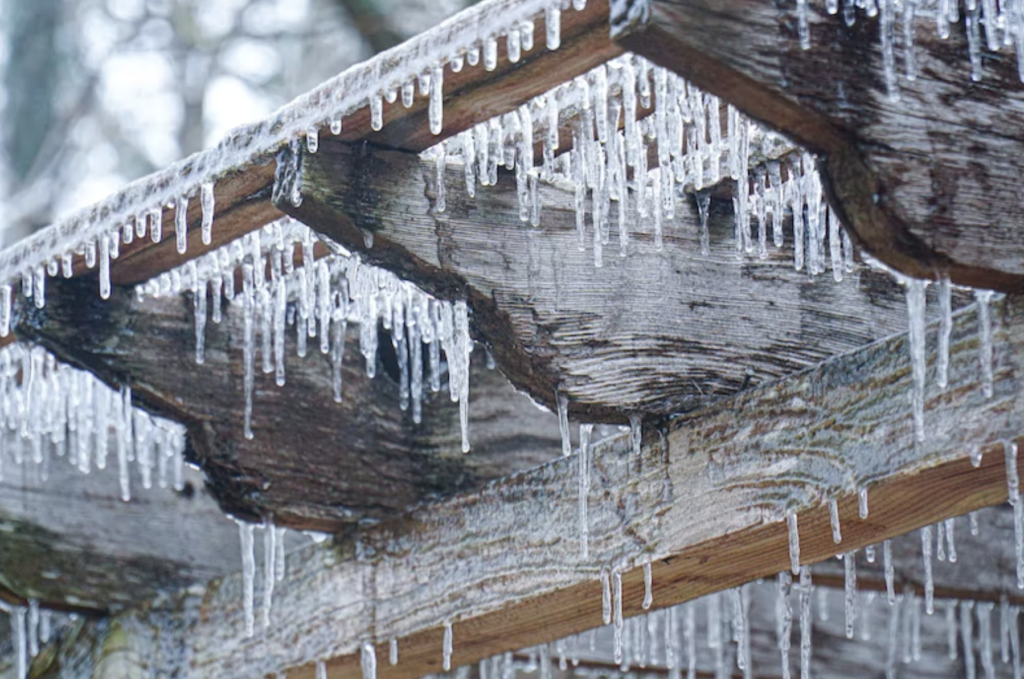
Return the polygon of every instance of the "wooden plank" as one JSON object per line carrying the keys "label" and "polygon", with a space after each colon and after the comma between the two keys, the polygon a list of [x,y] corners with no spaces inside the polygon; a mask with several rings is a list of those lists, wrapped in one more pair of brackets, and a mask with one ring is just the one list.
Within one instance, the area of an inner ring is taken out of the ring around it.
{"label": "wooden plank", "polygon": [[[1024,273],[1017,227],[1024,215],[1017,190],[1021,153],[1020,143],[1009,131],[1019,128],[1024,96],[1014,59],[985,52],[983,80],[971,82],[966,35],[960,24],[948,40],[937,38],[932,16],[919,15],[914,32],[917,79],[899,78],[899,101],[890,100],[885,84],[877,21],[859,13],[853,28],[826,13],[823,3],[808,3],[812,47],[802,51],[797,34],[796,6],[746,0],[624,0],[613,7],[612,22],[618,43],[676,72],[820,154],[825,187],[853,234],[868,251],[898,270],[923,279],[943,274],[964,285],[1009,291],[1022,289]],[[906,46],[901,44],[894,51],[902,75]]]}
{"label": "wooden plank", "polygon": [[[990,454],[974,469],[966,454],[973,444],[1024,438],[1023,299],[1012,297],[994,304],[994,397],[985,398],[978,374],[978,327],[973,309],[957,315],[953,328],[950,385],[945,392],[930,386],[927,395],[927,438],[916,442],[909,410],[911,378],[905,337],[890,338],[786,379],[760,386],[645,432],[640,456],[630,453],[624,436],[596,445],[590,473],[588,556],[582,557],[577,510],[577,459],[563,459],[445,502],[415,510],[405,518],[355,530],[334,546],[299,553],[289,561],[287,581],[275,591],[274,625],[251,639],[244,637],[240,578],[233,575],[211,585],[203,596],[183,592],[161,605],[164,613],[175,611],[183,652],[167,659],[166,671],[201,676],[257,676],[280,670],[293,679],[314,676],[313,660],[327,657],[331,676],[356,676],[361,643],[375,642],[381,678],[413,678],[440,669],[444,624],[452,622],[455,666],[568,635],[601,624],[601,568],[623,568],[624,615],[640,614],[643,585],[640,563],[653,562],[654,606],[664,607],[776,573],[789,566],[785,513],[798,513],[802,563],[815,563],[835,553],[825,497],[839,495],[846,551],[1006,499],[1005,462]],[[165,632],[156,605],[117,618],[138,631],[138,649]],[[871,493],[868,519],[855,519],[852,491],[863,484]],[[389,637],[400,638],[401,662],[393,668],[383,661]]]}
{"label": "wooden plank", "polygon": [[[190,455],[205,471],[211,492],[225,512],[255,521],[272,514],[278,525],[335,532],[354,522],[390,516],[428,499],[478,487],[489,480],[548,461],[561,450],[557,418],[536,408],[527,397],[516,393],[500,373],[485,369],[483,351],[476,352],[471,373],[470,427],[473,455],[461,453],[458,406],[450,401],[446,377],[438,394],[425,387],[422,424],[413,424],[411,411],[400,411],[397,365],[388,334],[382,330],[376,379],[367,377],[359,347],[359,326],[349,326],[343,373],[343,403],[334,403],[331,363],[312,339],[305,359],[295,353],[294,326],[288,329],[285,386],[277,387],[274,374],[262,374],[260,352],[256,367],[252,441],[243,438],[244,402],[242,346],[244,331],[242,303],[225,305],[223,322],[207,325],[205,363],[197,365],[191,300],[184,297],[139,300],[132,289],[115,288],[111,300],[101,301],[86,279],[53,284],[46,308],[38,311],[30,302],[19,307],[15,334],[47,347],[63,360],[92,372],[111,385],[130,384],[136,404],[188,426]],[[91,328],[85,337],[78,329]]]}
{"label": "wooden plank", "polygon": [[[111,266],[111,276],[115,283],[130,284],[147,280],[280,217],[268,200],[278,152],[292,142],[298,143],[310,129],[319,129],[322,137],[330,136],[330,122],[340,116],[344,122],[341,138],[350,141],[370,140],[397,148],[420,151],[475,124],[517,108],[520,104],[622,53],[622,49],[609,40],[607,29],[608,0],[592,0],[583,11],[567,10],[561,14],[561,48],[552,52],[545,48],[545,0],[491,0],[464,10],[439,26],[346,71],[300,97],[262,121],[236,129],[217,145],[131,184],[117,194],[35,234],[0,253],[0,278],[12,285],[20,280],[23,273],[59,260],[65,252],[75,251],[73,269],[79,273],[87,270],[85,250],[94,249],[100,238],[156,208],[161,208],[163,232],[157,244],[147,237],[122,246],[122,254]],[[408,109],[400,101],[384,105],[382,130],[372,131],[369,99],[429,72],[436,62],[483,46],[482,25],[503,32],[530,21],[535,25],[535,46],[514,63],[509,60],[505,40],[500,39],[494,70],[468,64],[457,73],[444,66],[444,127],[440,135],[430,133],[427,98],[418,94]],[[204,245],[199,237],[201,218],[200,184],[216,181],[216,216],[212,242]],[[173,203],[183,194],[189,196],[187,253],[177,253]]]}
{"label": "wooden plank", "polygon": [[[766,260],[736,258],[731,201],[713,201],[709,226],[710,255],[700,255],[700,221],[694,203],[679,201],[676,220],[665,223],[663,251],[653,246],[653,224],[630,213],[628,257],[620,257],[616,234],[605,248],[603,268],[595,268],[588,216],[586,253],[578,248],[573,190],[565,185],[541,185],[541,228],[521,223],[514,177],[503,170],[495,187],[478,187],[475,200],[467,196],[461,167],[446,168],[447,210],[437,213],[435,166],[409,154],[325,143],[316,154],[302,154],[300,162],[304,201],[297,208],[288,203],[279,207],[372,262],[397,273],[444,299],[467,298],[472,306],[474,331],[491,346],[500,366],[516,385],[553,409],[556,389],[570,397],[569,411],[584,420],[623,423],[627,411],[667,414],[693,408],[747,386],[766,382],[906,328],[902,294],[886,275],[859,265],[838,284],[828,274],[814,279],[793,269],[791,249],[774,250]],[[365,247],[366,233],[373,233],[372,248]]]}

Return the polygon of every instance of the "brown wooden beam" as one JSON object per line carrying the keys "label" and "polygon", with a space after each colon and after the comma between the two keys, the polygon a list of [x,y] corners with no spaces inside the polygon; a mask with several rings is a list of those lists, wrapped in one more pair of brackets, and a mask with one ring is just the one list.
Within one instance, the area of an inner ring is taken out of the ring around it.
{"label": "brown wooden beam", "polygon": [[895,47],[899,72],[899,101],[890,101],[884,79],[877,20],[859,14],[855,26],[847,27],[840,16],[828,16],[822,3],[809,2],[811,49],[800,49],[795,5],[784,6],[752,0],[636,0],[617,3],[611,21],[618,44],[668,68],[820,154],[824,185],[832,203],[863,247],[894,268],[921,279],[947,275],[955,282],[975,287],[1012,291],[1024,288],[1024,258],[1016,226],[1024,219],[1024,209],[1018,195],[1021,149],[1011,130],[1019,129],[1024,96],[1014,60],[984,53],[984,79],[972,83],[966,37],[961,24],[946,41],[936,37],[934,22],[919,15],[913,34],[918,76],[911,82],[902,76],[906,45]]}
{"label": "brown wooden beam", "polygon": [[[444,624],[453,623],[453,667],[581,631],[601,624],[601,568],[623,567],[624,615],[639,615],[644,587],[640,563],[653,562],[654,607],[664,607],[774,574],[790,566],[785,513],[799,516],[801,563],[815,563],[835,554],[825,497],[839,496],[845,550],[857,549],[954,515],[1006,501],[1005,460],[987,453],[975,469],[966,455],[972,444],[1024,438],[1023,355],[1024,301],[1009,297],[994,304],[994,397],[985,398],[978,374],[978,329],[973,309],[957,315],[953,328],[950,385],[945,392],[929,385],[926,402],[927,438],[916,442],[910,411],[911,378],[905,337],[893,337],[785,379],[759,387],[645,431],[639,457],[629,452],[628,436],[597,444],[590,469],[589,555],[582,557],[577,509],[577,458],[564,459],[448,501],[416,510],[404,518],[356,530],[335,546],[299,553],[289,561],[287,582],[277,589],[275,624],[249,641],[244,636],[239,576],[228,577],[206,589],[200,614],[187,603],[193,595],[183,593],[166,604],[172,611],[194,610],[180,641],[188,650],[178,656],[192,675],[219,676],[228,671],[249,677],[282,670],[292,679],[314,677],[314,659],[325,658],[332,676],[356,676],[361,643],[375,642],[380,677],[393,679],[417,677],[440,669]],[[855,487],[869,488],[869,517],[856,518]],[[137,625],[155,625],[155,608],[124,614]],[[401,660],[395,668],[387,664],[387,639],[399,638]]]}

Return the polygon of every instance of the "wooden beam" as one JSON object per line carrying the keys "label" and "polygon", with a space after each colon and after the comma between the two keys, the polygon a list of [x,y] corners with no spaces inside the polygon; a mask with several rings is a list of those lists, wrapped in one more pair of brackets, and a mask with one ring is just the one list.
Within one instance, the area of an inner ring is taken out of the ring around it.
{"label": "wooden beam", "polygon": [[1024,259],[1017,227],[1024,215],[1017,188],[1022,149],[1009,130],[1016,129],[1024,103],[1015,60],[985,52],[983,80],[973,83],[965,30],[957,25],[947,40],[937,38],[934,21],[921,15],[914,25],[915,81],[902,77],[907,45],[894,48],[899,70],[898,101],[890,99],[885,82],[878,21],[858,13],[855,25],[847,28],[840,16],[828,16],[822,3],[808,3],[811,49],[800,49],[795,7],[750,0],[628,0],[615,4],[611,18],[617,43],[670,69],[820,154],[822,175],[833,204],[860,243],[875,256],[896,269],[923,279],[943,274],[966,286],[1012,291],[1024,288]]}
{"label": "wooden beam", "polygon": [[[163,591],[177,589],[239,569],[237,527],[223,515],[202,486],[201,474],[187,469],[185,490],[179,493],[167,488],[142,489],[139,478],[131,479],[136,487],[131,502],[121,502],[117,469],[95,470],[86,476],[47,450],[43,463],[38,465],[29,460],[17,467],[7,458],[0,487],[0,531],[3,547],[0,551],[0,597],[9,604],[26,605],[29,598],[37,599],[43,608],[95,615],[141,603]],[[21,433],[5,434],[3,443],[6,457]]]}
{"label": "wooden beam", "polygon": [[[972,444],[1024,438],[1023,299],[1014,297],[994,303],[994,397],[986,398],[979,378],[977,321],[972,308],[954,317],[949,388],[928,387],[926,439],[916,442],[910,411],[911,376],[905,337],[893,337],[777,382],[761,386],[645,431],[639,456],[630,453],[626,436],[596,444],[589,476],[589,554],[583,558],[577,511],[577,458],[562,459],[454,499],[413,511],[407,517],[355,530],[334,546],[298,553],[289,562],[286,582],[275,590],[274,625],[249,640],[244,635],[240,578],[233,575],[211,585],[202,597],[184,591],[161,606],[179,616],[183,652],[168,659],[165,671],[201,676],[257,676],[280,670],[292,679],[314,677],[313,660],[326,658],[331,676],[356,676],[361,643],[375,642],[382,679],[413,678],[440,669],[444,624],[453,624],[453,667],[597,626],[601,620],[601,568],[623,568],[624,615],[640,614],[644,581],[638,564],[653,562],[654,607],[664,607],[774,574],[790,566],[785,514],[798,515],[801,563],[815,563],[835,553],[825,498],[838,495],[846,551],[1006,500],[1005,461],[989,453],[975,469],[966,455]],[[125,613],[121,621],[140,630],[140,640],[164,634],[156,606]],[[856,518],[855,488],[869,488],[870,513],[866,521]],[[386,663],[388,638],[399,638],[401,662],[393,667]]]}
{"label": "wooden beam", "polygon": [[[207,325],[205,364],[196,364],[192,301],[184,297],[139,300],[132,289],[115,288],[111,300],[100,301],[88,280],[72,280],[53,285],[46,308],[38,311],[31,303],[19,305],[15,333],[46,346],[64,361],[91,371],[110,385],[130,384],[137,404],[188,426],[190,455],[206,472],[211,492],[226,512],[256,521],[272,514],[278,525],[335,532],[358,520],[387,517],[425,500],[475,488],[489,480],[540,464],[559,454],[560,440],[556,416],[538,410],[527,397],[517,394],[500,373],[484,368],[483,352],[476,352],[471,372],[470,429],[474,454],[461,453],[458,408],[448,397],[446,376],[437,395],[425,387],[422,424],[413,424],[411,412],[400,410],[397,366],[388,333],[382,330],[376,379],[368,379],[359,347],[358,326],[348,326],[348,352],[343,365],[343,403],[334,403],[331,362],[311,340],[306,358],[295,355],[294,326],[288,329],[285,386],[275,386],[273,374],[263,374],[257,359],[252,440],[243,438],[244,402],[242,347],[244,328],[242,304],[225,304],[223,322]],[[91,328],[86,337],[78,329]]]}
{"label": "wooden beam", "polygon": [[[474,330],[491,346],[500,366],[516,385],[553,409],[556,390],[568,396],[570,412],[586,421],[623,422],[625,410],[665,414],[691,409],[752,384],[764,383],[906,328],[902,293],[886,275],[857,264],[840,284],[827,274],[814,279],[792,268],[792,250],[772,250],[769,259],[736,258],[731,201],[713,201],[709,226],[710,254],[701,256],[700,220],[694,203],[679,201],[675,220],[665,223],[663,251],[653,245],[653,224],[630,213],[628,255],[620,258],[614,213],[611,242],[604,250],[604,268],[595,268],[589,215],[585,253],[578,248],[573,190],[563,185],[541,184],[541,228],[522,224],[513,174],[501,171],[497,186],[478,188],[475,200],[467,196],[462,167],[446,168],[446,211],[436,210],[436,172],[433,164],[410,154],[325,142],[317,153],[300,155],[303,202],[298,208],[284,200],[280,208],[365,258],[446,299],[467,298],[472,306]],[[372,247],[365,247],[365,234],[372,234]]]}

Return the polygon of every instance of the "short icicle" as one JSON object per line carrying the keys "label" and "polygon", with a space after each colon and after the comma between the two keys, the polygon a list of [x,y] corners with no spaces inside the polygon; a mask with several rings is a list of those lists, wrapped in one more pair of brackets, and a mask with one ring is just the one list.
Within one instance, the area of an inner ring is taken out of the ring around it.
{"label": "short icicle", "polygon": [[1019,476],[1017,467],[1018,447],[1014,440],[1003,441],[1008,494],[1008,499],[1013,511],[1014,537],[1016,569],[1016,581],[1018,589],[1024,589],[1024,504],[1021,500]]}
{"label": "short icicle", "polygon": [[896,602],[896,596],[894,586],[894,566],[892,556],[891,544],[889,540],[883,540],[883,559],[884,579],[886,587],[887,599],[889,605],[894,606]]}
{"label": "short icicle", "polygon": [[254,633],[254,588],[255,566],[253,524],[238,521],[241,550],[243,581],[243,601],[246,637],[252,637]]}
{"label": "short icicle", "polygon": [[974,292],[977,303],[977,308],[979,328],[979,357],[983,392],[986,398],[992,398],[994,391],[993,384],[994,380],[993,373],[993,351],[991,329],[990,301],[993,294],[991,290],[975,290]]}
{"label": "short icicle", "polygon": [[315,668],[315,675],[316,679],[327,679],[327,671],[325,662],[322,660],[317,660]]}
{"label": "short icicle", "polygon": [[856,551],[851,551],[844,554],[844,580],[845,602],[845,631],[847,639],[852,639],[854,635],[854,628],[857,612],[856,608],[857,588],[856,559]]}
{"label": "short icicle", "polygon": [[187,229],[188,225],[187,218],[188,197],[183,195],[179,197],[176,204],[175,221],[176,245],[178,254],[184,254],[187,250]]}
{"label": "short icicle", "polygon": [[791,570],[794,575],[799,575],[800,571],[800,552],[798,522],[797,516],[795,512],[789,512],[787,516],[788,530],[789,550]]}
{"label": "short icicle", "polygon": [[[377,675],[377,662],[375,646],[369,642],[364,642],[361,646],[361,654],[360,661],[363,679],[376,679]],[[445,670],[450,669],[450,645],[451,641],[450,636],[450,624],[446,628],[446,638],[448,651]]]}
{"label": "short icicle", "polygon": [[833,541],[837,544],[841,543],[842,539],[840,521],[837,501],[833,498],[828,501]]}
{"label": "short icicle", "polygon": [[392,637],[389,641],[389,664],[393,666],[397,665],[399,661],[399,646],[397,638]]}
{"label": "short icicle", "polygon": [[450,621],[445,621],[444,626],[443,647],[442,651],[443,669],[446,671],[450,671],[453,651],[453,636],[452,625]]}
{"label": "short icicle", "polygon": [[922,559],[925,579],[924,583],[926,612],[930,615],[934,612],[934,587],[932,553],[932,543],[933,537],[932,526],[928,525],[921,528]]}
{"label": "short icicle", "polygon": [[568,415],[568,397],[559,392],[556,392],[556,399],[558,419],[562,445],[562,453],[565,458],[572,454],[572,448],[569,430]]}
{"label": "short icicle", "polygon": [[650,562],[643,563],[643,573],[645,589],[644,597],[642,603],[643,610],[649,610],[653,604],[652,581],[652,567]]}
{"label": "short icicle", "polygon": [[214,191],[214,184],[211,182],[204,182],[201,187],[201,202],[202,212],[201,233],[202,243],[205,245],[210,245],[212,240],[212,229],[214,217],[214,208],[215,204]]}
{"label": "short icicle", "polygon": [[861,488],[858,492],[858,514],[860,519],[865,520],[869,517],[868,492],[867,488]]}
{"label": "short icicle", "polygon": [[602,569],[600,573],[600,578],[602,586],[602,620],[604,625],[609,625],[612,621],[612,604],[611,581],[610,572],[606,569]]}

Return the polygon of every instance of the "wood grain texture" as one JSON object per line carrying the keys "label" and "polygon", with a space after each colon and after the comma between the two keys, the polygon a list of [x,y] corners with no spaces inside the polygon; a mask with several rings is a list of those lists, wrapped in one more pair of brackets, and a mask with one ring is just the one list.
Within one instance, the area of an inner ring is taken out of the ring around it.
{"label": "wood grain texture", "polygon": [[749,0],[654,0],[648,3],[622,3],[648,6],[648,19],[623,23],[617,40],[625,47],[675,71],[821,155],[824,182],[834,204],[863,246],[891,266],[916,277],[933,278],[942,273],[965,285],[1009,291],[1021,289],[1024,279],[1018,226],[1024,215],[1016,186],[1022,149],[1019,134],[1024,96],[1012,57],[985,52],[983,81],[972,83],[963,24],[954,27],[949,40],[938,39],[932,19],[919,13],[915,31],[916,81],[902,77],[905,45],[895,48],[900,72],[898,101],[889,100],[884,81],[878,22],[859,13],[854,27],[847,27],[839,16],[827,16],[823,3],[809,2],[812,42],[810,50],[800,50],[795,6]]}
{"label": "wood grain texture", "polygon": [[[594,268],[589,212],[585,253],[578,248],[573,191],[564,185],[541,185],[541,228],[521,223],[514,178],[503,171],[496,187],[478,187],[475,200],[467,196],[461,167],[449,166],[446,177],[447,209],[436,212],[435,166],[409,154],[325,143],[318,153],[301,155],[302,206],[284,204],[279,207],[364,257],[446,299],[467,298],[473,310],[473,326],[480,339],[491,345],[499,364],[513,382],[537,400],[552,406],[556,389],[568,395],[571,413],[586,421],[624,422],[625,412],[640,411],[662,415],[689,410],[750,385],[764,383],[906,328],[901,291],[885,275],[859,265],[839,284],[829,274],[814,278],[793,269],[791,249],[772,250],[768,260],[736,256],[730,201],[712,202],[709,257],[700,255],[700,226],[695,204],[679,200],[676,220],[665,223],[665,246],[660,253],[653,247],[653,223],[630,214],[629,255],[620,258],[614,208],[612,242],[604,248],[604,268]],[[373,247],[364,246],[364,233],[373,233]]]}
{"label": "wood grain texture", "polygon": [[[562,459],[491,484],[478,491],[414,510],[404,518],[354,530],[336,544],[296,553],[289,561],[287,581],[276,590],[275,625],[251,639],[244,638],[240,578],[233,575],[211,584],[204,594],[183,592],[159,605],[121,615],[116,621],[137,631],[134,643],[145,658],[169,617],[179,619],[181,650],[166,659],[165,672],[186,671],[192,676],[257,676],[284,670],[290,679],[314,676],[313,660],[327,658],[331,676],[357,676],[359,643],[376,642],[378,658],[386,658],[386,639],[400,637],[401,662],[395,667],[380,663],[381,678],[404,679],[436,671],[440,666],[443,623],[453,623],[454,666],[561,637],[601,624],[600,568],[624,568],[624,615],[640,614],[643,585],[639,563],[653,562],[655,607],[664,607],[776,573],[789,565],[784,514],[798,513],[802,563],[815,563],[835,553],[824,498],[839,495],[846,551],[1006,499],[1005,463],[998,455],[987,455],[976,469],[965,454],[973,443],[992,444],[1024,434],[1023,352],[1024,300],[1011,297],[994,305],[994,397],[986,399],[978,379],[977,322],[970,308],[955,318],[949,389],[927,391],[927,439],[915,443],[909,409],[911,382],[905,337],[893,337],[777,382],[763,385],[645,432],[640,457],[632,455],[624,436],[596,445],[591,469],[589,557],[582,557],[577,522],[577,459]],[[856,521],[853,490],[861,485],[870,488],[870,518]]]}
{"label": "wood grain texture", "polygon": [[[378,355],[378,379],[369,379],[358,351],[358,327],[349,326],[343,376],[343,403],[334,403],[329,359],[312,346],[304,359],[295,355],[294,328],[289,328],[285,386],[280,387],[257,366],[253,424],[254,440],[243,438],[244,393],[242,356],[243,318],[241,303],[226,305],[224,321],[206,327],[206,364],[196,364],[191,301],[188,297],[138,300],[131,289],[118,288],[110,300],[100,301],[85,278],[53,286],[45,310],[21,304],[16,334],[44,345],[63,360],[90,371],[111,385],[130,384],[136,403],[188,426],[189,454],[207,474],[210,491],[227,513],[257,521],[272,513],[278,525],[334,532],[355,521],[392,515],[425,500],[476,487],[490,479],[547,461],[561,450],[556,417],[538,410],[525,396],[516,394],[501,374],[484,368],[482,352],[477,352],[471,374],[470,428],[474,454],[461,453],[457,405],[450,402],[445,382],[440,393],[426,391],[422,425],[413,425],[410,413],[399,410],[397,367],[383,349]],[[380,345],[391,347],[385,330]],[[78,328],[92,329],[83,337]]]}

